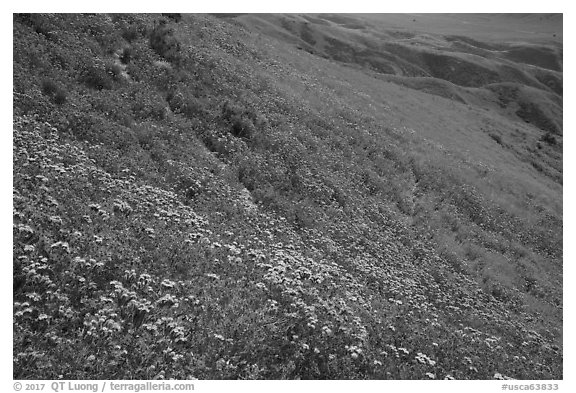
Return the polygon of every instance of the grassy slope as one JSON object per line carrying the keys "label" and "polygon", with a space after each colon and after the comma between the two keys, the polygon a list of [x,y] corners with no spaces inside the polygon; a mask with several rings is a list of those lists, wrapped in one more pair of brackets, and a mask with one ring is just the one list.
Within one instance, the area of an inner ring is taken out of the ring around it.
{"label": "grassy slope", "polygon": [[[562,377],[562,240],[561,157],[554,146],[535,147],[542,132],[503,115],[385,82],[364,71],[333,63],[229,22],[206,16],[185,16],[181,22],[173,22],[156,51],[149,47],[156,16],[18,17],[14,24],[14,319],[14,378],[285,378],[493,378],[497,373],[516,378],[550,379]],[[56,91],[65,92],[66,102],[57,99]],[[125,66],[113,54],[123,52]]]}

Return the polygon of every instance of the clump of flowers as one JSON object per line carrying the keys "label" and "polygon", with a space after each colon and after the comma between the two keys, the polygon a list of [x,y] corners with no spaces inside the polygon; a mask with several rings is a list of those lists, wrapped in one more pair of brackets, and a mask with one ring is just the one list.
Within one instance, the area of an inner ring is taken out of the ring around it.
{"label": "clump of flowers", "polygon": [[420,352],[418,352],[416,357],[415,358],[419,363],[427,365],[434,366],[436,365],[436,361],[433,360],[426,355]]}

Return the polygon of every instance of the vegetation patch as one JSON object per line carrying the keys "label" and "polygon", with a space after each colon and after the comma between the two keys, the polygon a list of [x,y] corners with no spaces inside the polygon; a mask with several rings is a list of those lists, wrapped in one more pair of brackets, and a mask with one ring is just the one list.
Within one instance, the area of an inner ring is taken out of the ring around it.
{"label": "vegetation patch", "polygon": [[[262,46],[262,39],[241,24],[242,15],[232,22],[208,15],[100,15],[14,15],[13,227],[13,379],[562,379],[562,270],[561,137],[527,133],[470,103],[466,105],[393,85],[373,76],[376,69],[426,74],[420,51],[401,48],[395,53],[349,40],[324,41],[333,60],[350,62],[351,68],[299,52],[290,44]],[[433,58],[433,67],[452,66],[454,59]],[[479,71],[477,83],[494,78]],[[507,143],[500,147],[491,141],[498,135]]]}

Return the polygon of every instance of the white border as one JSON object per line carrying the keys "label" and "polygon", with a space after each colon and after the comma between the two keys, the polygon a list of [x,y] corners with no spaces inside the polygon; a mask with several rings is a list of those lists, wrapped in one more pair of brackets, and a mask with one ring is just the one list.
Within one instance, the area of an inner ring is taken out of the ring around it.
{"label": "white border", "polygon": [[[12,122],[12,93],[8,90],[12,77],[12,12],[163,12],[170,11],[203,13],[208,12],[377,12],[399,13],[410,12],[420,13],[457,12],[564,13],[564,41],[570,44],[573,37],[573,19],[567,1],[547,1],[529,2],[484,0],[472,4],[466,1],[433,1],[413,0],[409,2],[372,1],[358,0],[347,2],[293,0],[287,3],[265,1],[173,2],[169,4],[161,2],[123,2],[104,0],[91,3],[64,1],[27,1],[3,5],[0,20],[3,53],[8,59],[3,63],[2,120],[4,130],[0,135],[0,161],[2,188],[0,209],[2,250],[5,257],[1,265],[0,286],[4,291],[0,305],[3,318],[0,328],[1,338],[7,347],[0,358],[0,387],[7,392],[12,391],[12,337],[11,272],[12,212],[12,135],[10,126]],[[497,381],[270,381],[251,381],[196,381],[196,391],[230,390],[258,392],[302,390],[311,391],[349,391],[359,389],[363,391],[389,391],[411,390],[451,392],[480,392],[501,391],[501,382]],[[564,157],[564,200],[569,202],[564,205],[564,308],[564,381],[549,381],[559,384],[562,391],[574,390],[576,386],[572,370],[576,370],[574,359],[574,340],[570,333],[574,326],[574,307],[570,300],[576,299],[571,279],[574,275],[574,242],[568,241],[575,232],[574,223],[575,209],[569,196],[574,196],[574,156],[567,153]],[[564,75],[564,107],[573,108],[573,82],[574,59],[571,45],[567,45],[563,66],[569,71]],[[571,109],[564,118],[565,152],[571,152],[575,146],[572,132],[574,123]]]}

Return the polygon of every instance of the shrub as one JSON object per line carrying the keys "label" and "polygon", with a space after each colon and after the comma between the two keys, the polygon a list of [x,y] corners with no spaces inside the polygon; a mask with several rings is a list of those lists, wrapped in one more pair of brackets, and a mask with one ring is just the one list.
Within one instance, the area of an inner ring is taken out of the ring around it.
{"label": "shrub", "polygon": [[67,99],[67,95],[65,91],[63,90],[58,90],[54,96],[54,102],[58,105],[62,105],[66,103]]}
{"label": "shrub", "polygon": [[49,79],[45,79],[41,82],[41,86],[42,92],[45,95],[51,96],[56,93],[59,89],[58,85],[53,81]]}
{"label": "shrub", "polygon": [[549,132],[546,133],[539,139],[543,142],[547,143],[547,144],[552,146],[557,144],[557,141],[554,135],[553,135]]}
{"label": "shrub", "polygon": [[250,120],[244,117],[238,116],[233,119],[232,124],[231,130],[231,134],[237,137],[246,139],[250,139],[254,134],[255,129],[254,126]]}
{"label": "shrub", "polygon": [[85,67],[81,72],[80,81],[88,87],[96,90],[111,89],[113,85],[112,78],[105,68],[93,65]]}
{"label": "shrub", "polygon": [[130,47],[125,47],[122,51],[122,52],[119,58],[122,64],[129,64],[132,58],[132,48]]}
{"label": "shrub", "polygon": [[539,172],[543,172],[544,170],[544,168],[540,163],[533,161],[532,160],[531,165]]}
{"label": "shrub", "polygon": [[41,88],[44,95],[48,96],[58,105],[63,105],[67,100],[67,94],[65,90],[60,87],[57,83],[50,79],[44,79],[41,83]]}
{"label": "shrub", "polygon": [[165,21],[160,21],[152,31],[150,34],[149,41],[150,47],[159,55],[172,62],[178,61],[180,57],[180,44],[174,34],[173,30],[167,25]]}
{"label": "shrub", "polygon": [[170,93],[167,98],[167,100],[171,110],[175,113],[180,113],[191,120],[196,118],[203,119],[207,113],[207,111],[204,106],[204,105],[200,99],[191,94],[188,94],[178,91],[175,93]]}
{"label": "shrub", "polygon": [[492,134],[490,134],[490,137],[496,142],[500,145],[502,145],[502,139],[500,135]]}
{"label": "shrub", "polygon": [[222,116],[225,120],[229,120],[229,121],[235,116],[241,115],[243,111],[243,109],[239,106],[229,101],[227,101],[223,104],[222,109]]}
{"label": "shrub", "polygon": [[121,34],[124,39],[128,42],[132,42],[138,38],[138,31],[135,27],[131,26],[128,26],[123,29]]}
{"label": "shrub", "polygon": [[231,124],[230,133],[234,136],[239,138],[250,139],[254,136],[256,130],[254,124],[258,116],[254,111],[249,110],[245,110],[239,106],[228,101],[226,101],[222,108],[222,118],[229,122]]}

